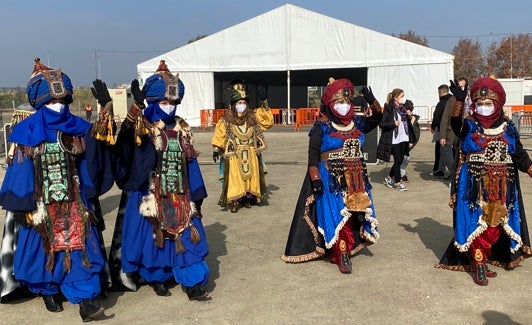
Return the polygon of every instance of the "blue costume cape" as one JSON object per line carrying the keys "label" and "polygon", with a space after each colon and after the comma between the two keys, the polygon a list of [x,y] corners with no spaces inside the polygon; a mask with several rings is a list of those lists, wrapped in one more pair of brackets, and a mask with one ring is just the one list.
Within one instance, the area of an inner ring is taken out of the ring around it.
{"label": "blue costume cape", "polygon": [[[32,292],[48,295],[58,293],[58,285],[69,301],[77,303],[84,299],[93,299],[100,291],[100,282],[99,273],[104,269],[105,259],[100,249],[100,236],[96,224],[88,223],[90,228],[85,242],[87,258],[91,266],[83,267],[83,252],[79,250],[70,253],[72,268],[70,272],[66,272],[62,263],[65,252],[55,252],[53,272],[47,271],[45,267],[47,259],[40,234],[32,226],[16,225],[18,236],[12,248],[2,247],[2,254],[17,247],[13,266],[2,259],[1,269],[13,270],[15,278],[1,278],[0,286],[12,285],[14,281],[20,280],[23,285],[27,285]],[[85,205],[91,209],[93,199],[109,190],[113,184],[113,179],[110,175],[110,160],[107,152],[100,143],[88,135],[91,124],[82,119],[71,114],[67,105],[64,110],[59,113],[44,107],[16,125],[9,137],[9,141],[26,146],[35,146],[43,142],[57,142],[57,131],[76,136],[85,136],[86,144],[86,152],[78,157],[78,174],[81,185],[80,194]],[[12,164],[8,166],[0,192],[0,204],[7,211],[32,211],[37,208],[33,192],[35,188],[35,172],[33,162],[28,156],[20,157],[18,150]],[[13,217],[13,213],[9,212],[9,216]],[[2,291],[3,295],[10,293]]]}
{"label": "blue costume cape", "polygon": [[[199,233],[201,239],[199,243],[193,244],[190,239],[190,228],[185,229],[180,238],[185,248],[185,252],[176,254],[175,241],[166,239],[162,248],[155,246],[153,238],[153,227],[150,221],[139,213],[139,205],[141,200],[148,192],[150,174],[157,165],[157,152],[152,142],[145,138],[139,147],[135,142],[134,128],[127,119],[122,126],[115,146],[114,165],[117,184],[123,191],[116,223],[109,260],[112,278],[114,283],[120,283],[127,288],[133,290],[137,289],[136,283],[126,273],[138,273],[148,282],[164,282],[173,276],[176,281],[186,287],[192,287],[196,285],[205,285],[209,277],[209,268],[204,259],[208,253],[208,248],[204,230],[201,219],[193,217],[192,222]],[[191,201],[203,200],[207,194],[197,159],[193,158],[186,163],[186,172],[188,179]],[[144,112],[145,117],[151,122],[162,120],[170,127],[176,124],[176,118],[163,112],[157,104],[151,103]]]}

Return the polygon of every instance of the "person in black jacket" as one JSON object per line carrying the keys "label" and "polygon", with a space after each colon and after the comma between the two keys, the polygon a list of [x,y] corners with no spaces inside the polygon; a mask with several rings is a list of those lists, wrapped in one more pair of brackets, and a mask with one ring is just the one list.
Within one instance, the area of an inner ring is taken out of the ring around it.
{"label": "person in black jacket", "polygon": [[443,166],[440,165],[440,151],[441,153],[440,136],[439,132],[440,130],[440,124],[445,107],[449,98],[452,96],[449,92],[449,85],[443,84],[438,87],[439,100],[433,113],[433,118],[431,124],[431,132],[433,135],[433,141],[435,145],[434,151],[435,155],[434,163],[432,171],[429,175],[434,176],[443,177],[444,175]]}
{"label": "person in black jacket", "polygon": [[407,175],[406,168],[410,161],[410,152],[418,142],[420,137],[420,129],[419,122],[420,116],[413,113],[414,107],[414,103],[410,100],[406,100],[404,106],[406,110],[408,118],[409,118],[412,124],[414,133],[416,140],[409,144],[409,152],[405,155],[402,163],[400,168],[401,178],[401,182],[409,182]]}
{"label": "person in black jacket", "polygon": [[384,181],[385,185],[391,188],[394,187],[398,190],[406,192],[407,188],[401,180],[400,167],[403,161],[404,156],[408,154],[410,144],[415,143],[416,139],[413,129],[411,121],[407,116],[406,110],[402,101],[404,97],[404,91],[397,88],[392,90],[388,95],[384,110],[382,119],[379,125],[382,131],[377,148],[377,158],[386,162],[390,162],[390,156],[393,155],[394,163],[387,176]]}

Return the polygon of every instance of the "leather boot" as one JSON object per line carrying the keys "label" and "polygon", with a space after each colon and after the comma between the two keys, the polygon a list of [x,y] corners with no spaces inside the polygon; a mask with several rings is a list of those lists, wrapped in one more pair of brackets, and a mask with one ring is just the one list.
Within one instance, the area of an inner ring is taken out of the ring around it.
{"label": "leather boot", "polygon": [[80,306],[79,313],[84,323],[95,319],[103,315],[104,313],[104,308],[99,303],[97,304],[87,299],[88,300],[83,300],[80,304]]}
{"label": "leather boot", "polygon": [[59,304],[53,295],[42,295],[47,310],[51,312],[59,312],[63,310],[63,309],[60,303]]}
{"label": "leather boot", "polygon": [[187,295],[189,300],[193,301],[194,300],[209,300],[207,296],[208,295],[207,291],[203,289],[198,285],[191,287],[183,287],[183,288]]}
{"label": "leather boot", "polygon": [[476,249],[472,252],[473,258],[474,275],[473,278],[475,283],[479,285],[484,286],[488,285],[487,272],[486,273],[487,267],[485,263],[485,257],[481,249]]}
{"label": "leather boot", "polygon": [[153,283],[152,286],[155,292],[158,296],[171,296],[171,292],[167,289],[163,283]]}
{"label": "leather boot", "polygon": [[239,203],[237,202],[233,202],[231,205],[230,211],[232,212],[230,213],[235,213],[237,212],[239,207]]}
{"label": "leather boot", "polygon": [[243,204],[244,207],[249,209],[250,207],[251,209],[251,203],[249,201],[245,201]]}

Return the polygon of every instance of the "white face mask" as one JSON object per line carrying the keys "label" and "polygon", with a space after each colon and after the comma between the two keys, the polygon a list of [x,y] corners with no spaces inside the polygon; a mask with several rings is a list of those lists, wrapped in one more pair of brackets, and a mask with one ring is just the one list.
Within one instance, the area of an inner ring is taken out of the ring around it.
{"label": "white face mask", "polygon": [[493,106],[478,105],[480,106],[476,106],[476,110],[477,114],[484,116],[488,116],[494,113],[495,107]]}
{"label": "white face mask", "polygon": [[54,103],[52,104],[47,104],[44,106],[51,110],[58,113],[62,113],[67,105],[60,103]]}
{"label": "white face mask", "polygon": [[164,112],[168,115],[172,115],[171,116],[175,115],[175,113],[176,105],[172,105],[168,104],[169,105],[163,105],[159,104],[159,106],[163,112]]}
{"label": "white face mask", "polygon": [[334,108],[340,116],[344,116],[349,112],[351,105],[347,103],[338,103],[334,105]]}
{"label": "white face mask", "polygon": [[237,113],[243,113],[247,107],[247,105],[245,104],[236,104],[235,107]]}

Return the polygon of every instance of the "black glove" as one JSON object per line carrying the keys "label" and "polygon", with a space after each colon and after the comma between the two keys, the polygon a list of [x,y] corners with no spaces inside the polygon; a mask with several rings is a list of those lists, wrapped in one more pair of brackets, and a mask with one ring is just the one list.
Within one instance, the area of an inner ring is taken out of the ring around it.
{"label": "black glove", "polygon": [[323,183],[321,179],[314,179],[316,180],[312,180],[312,184],[313,190],[314,193],[321,194],[323,191]]}
{"label": "black glove", "polygon": [[449,88],[452,93],[458,102],[459,101],[464,102],[467,97],[467,91],[468,85],[466,84],[463,90],[455,79],[454,83],[453,80],[450,80],[450,84]]}
{"label": "black glove", "polygon": [[95,87],[91,87],[91,91],[93,95],[97,100],[98,102],[102,107],[112,100],[106,85],[102,80],[98,79],[97,79],[93,81],[93,86]]}
{"label": "black glove", "polygon": [[261,90],[260,88],[258,95],[260,100],[263,101],[267,99],[265,90],[263,87]]}
{"label": "black glove", "polygon": [[213,156],[212,157],[214,162],[216,163],[219,159],[219,153],[217,152],[213,152]]}
{"label": "black glove", "polygon": [[364,97],[364,98],[371,106],[376,99],[373,94],[372,91],[371,87],[367,86],[363,86],[360,91],[360,92]]}
{"label": "black glove", "polygon": [[145,94],[141,91],[138,80],[134,79],[131,83],[131,92],[133,96],[135,102],[141,109],[145,107],[144,101],[145,99]]}

